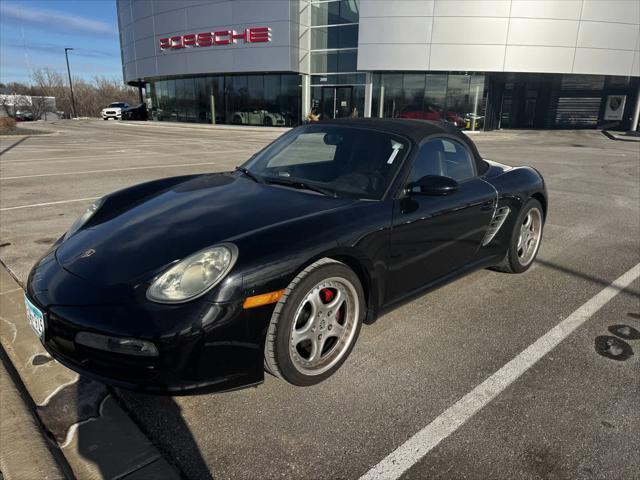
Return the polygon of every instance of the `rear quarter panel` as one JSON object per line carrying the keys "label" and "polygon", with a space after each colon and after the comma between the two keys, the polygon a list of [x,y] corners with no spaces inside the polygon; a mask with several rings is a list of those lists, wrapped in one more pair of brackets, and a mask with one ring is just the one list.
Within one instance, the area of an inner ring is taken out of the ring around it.
{"label": "rear quarter panel", "polygon": [[484,178],[495,187],[498,193],[498,208],[506,206],[510,208],[509,216],[497,235],[487,247],[482,247],[488,255],[506,252],[516,219],[522,208],[530,198],[537,198],[542,204],[545,216],[548,209],[548,197],[544,180],[538,171],[530,167],[507,167],[492,163]]}

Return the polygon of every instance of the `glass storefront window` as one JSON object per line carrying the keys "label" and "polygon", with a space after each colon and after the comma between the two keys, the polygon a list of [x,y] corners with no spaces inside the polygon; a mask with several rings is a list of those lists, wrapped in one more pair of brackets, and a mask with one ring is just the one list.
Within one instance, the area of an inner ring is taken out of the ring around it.
{"label": "glass storefront window", "polygon": [[248,118],[248,90],[247,77],[242,74],[237,76],[229,76],[225,77],[225,102],[227,123],[238,124],[249,123]]}
{"label": "glass storefront window", "polygon": [[312,2],[311,7],[311,25],[315,26],[320,25],[334,25],[348,23],[357,23],[359,16],[359,0],[333,0],[335,1]]}
{"label": "glass storefront window", "polygon": [[449,75],[448,80],[446,101],[447,113],[448,118],[456,118],[464,114],[468,101],[470,75]]}
{"label": "glass storefront window", "polygon": [[205,122],[210,123],[211,121],[211,111],[210,92],[208,92],[207,83],[207,78],[203,77],[194,78],[194,86],[196,98],[194,115],[195,117],[195,121],[201,123]]}
{"label": "glass storefront window", "polygon": [[447,90],[447,74],[426,74],[425,101],[426,106],[430,105],[436,108],[444,108],[445,101]]}
{"label": "glass storefront window", "polygon": [[278,106],[284,121],[284,125],[289,126],[294,126],[300,124],[301,100],[301,81],[299,75],[282,75],[282,80],[280,94],[278,98]]}
{"label": "glass storefront window", "polygon": [[312,89],[311,108],[317,108],[321,118],[333,118],[349,116],[361,116],[364,109],[364,101],[360,102],[359,92],[364,89],[354,84],[364,82],[357,73],[357,57],[359,10],[359,0],[311,0],[311,42],[310,65]]}
{"label": "glass storefront window", "polygon": [[342,51],[338,52],[338,68],[337,72],[353,72],[357,71],[357,50],[350,51]]}
{"label": "glass storefront window", "polygon": [[358,25],[342,25],[344,26],[320,27],[311,29],[311,49],[314,50],[344,48],[357,48],[358,44]]}
{"label": "glass storefront window", "polygon": [[267,105],[276,105],[278,100],[279,95],[281,90],[281,75],[264,75],[264,84],[263,97]]}
{"label": "glass storefront window", "polygon": [[176,79],[175,82],[175,111],[178,121],[185,121],[185,98],[184,79]]}
{"label": "glass storefront window", "polygon": [[312,52],[310,58],[310,68],[311,72],[323,73],[326,72],[337,72],[337,52]]}
{"label": "glass storefront window", "polygon": [[186,78],[166,80],[159,80],[150,84],[149,90],[153,107],[152,118],[159,120],[182,121],[210,123],[215,115],[215,123],[274,126],[294,126],[300,123],[301,80],[298,74],[268,74],[266,75],[236,75]]}
{"label": "glass storefront window", "polygon": [[328,73],[351,72],[357,71],[357,50],[347,50],[343,51],[323,52],[311,52],[311,73]]}
{"label": "glass storefront window", "polygon": [[176,121],[177,119],[177,115],[176,110],[177,106],[176,95],[176,80],[168,80],[166,83],[166,103],[165,101],[166,109],[164,119]]}
{"label": "glass storefront window", "polygon": [[445,121],[464,129],[482,129],[486,102],[485,75],[453,74],[393,73],[373,74],[372,117],[392,117],[441,121]]}
{"label": "glass storefront window", "polygon": [[197,111],[195,89],[194,83],[194,79],[192,78],[190,79],[184,79],[183,87],[184,91],[184,99],[182,107],[183,109],[184,120],[190,122],[197,122]]}

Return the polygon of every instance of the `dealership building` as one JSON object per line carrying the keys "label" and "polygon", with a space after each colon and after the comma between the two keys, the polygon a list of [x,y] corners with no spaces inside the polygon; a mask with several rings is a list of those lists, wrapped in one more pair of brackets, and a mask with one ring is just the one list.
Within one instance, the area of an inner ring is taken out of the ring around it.
{"label": "dealership building", "polygon": [[323,118],[354,117],[392,117],[445,120],[465,129],[530,128],[608,128],[635,129],[640,111],[640,2],[633,0],[117,0],[117,6],[124,80],[140,88],[154,120],[272,126],[292,126],[304,122],[312,109]]}

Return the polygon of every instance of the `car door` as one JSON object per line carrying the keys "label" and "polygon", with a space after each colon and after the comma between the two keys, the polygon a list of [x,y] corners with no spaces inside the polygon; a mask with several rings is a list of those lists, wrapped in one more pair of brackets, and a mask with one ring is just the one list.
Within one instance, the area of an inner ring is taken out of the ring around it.
{"label": "car door", "polygon": [[[495,189],[477,176],[476,163],[472,153],[461,141],[447,137],[435,137],[424,143],[414,159],[403,193],[394,200],[389,255],[386,303],[392,302],[450,274],[473,261],[488,226],[491,221],[497,197]],[[427,175],[453,178],[458,184],[457,191],[444,195],[427,195],[409,187]]]}

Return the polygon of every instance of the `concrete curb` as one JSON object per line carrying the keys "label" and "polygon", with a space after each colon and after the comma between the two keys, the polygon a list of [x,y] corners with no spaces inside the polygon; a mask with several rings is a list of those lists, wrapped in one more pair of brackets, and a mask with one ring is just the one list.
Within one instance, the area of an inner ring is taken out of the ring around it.
{"label": "concrete curb", "polygon": [[67,478],[52,452],[51,448],[32,410],[27,404],[18,386],[14,381],[4,364],[4,357],[0,362],[0,403],[2,407],[2,420],[0,424],[0,437],[2,441],[0,452],[0,468],[5,480],[35,479],[50,480],[62,480]]}
{"label": "concrete curb", "polygon": [[602,134],[608,138],[612,140],[622,141],[629,142],[640,142],[640,135],[636,132],[619,132],[607,130],[602,130]]}
{"label": "concrete curb", "polygon": [[275,127],[253,126],[242,125],[222,124],[210,124],[186,123],[148,120],[150,121],[119,121],[117,125],[129,127],[166,128],[189,130],[200,130],[204,131],[219,130],[227,130],[259,132],[287,132],[294,127]]}
{"label": "concrete curb", "polygon": [[[177,471],[163,459],[158,451],[116,402],[104,385],[82,377],[58,363],[49,356],[27,323],[24,311],[23,289],[4,267],[0,267],[0,342],[36,406],[36,412],[44,426],[56,441],[58,447],[66,459],[75,477],[79,479],[125,479],[160,478],[170,480],[181,478]],[[46,478],[37,476],[22,476],[22,478]],[[4,425],[5,408],[3,404],[3,421]],[[7,442],[3,436],[3,445]]]}

